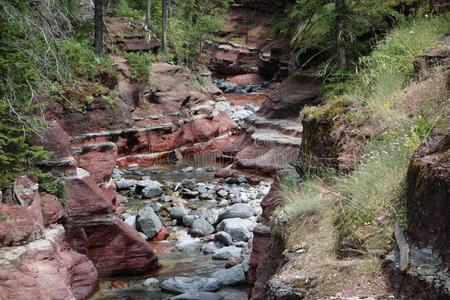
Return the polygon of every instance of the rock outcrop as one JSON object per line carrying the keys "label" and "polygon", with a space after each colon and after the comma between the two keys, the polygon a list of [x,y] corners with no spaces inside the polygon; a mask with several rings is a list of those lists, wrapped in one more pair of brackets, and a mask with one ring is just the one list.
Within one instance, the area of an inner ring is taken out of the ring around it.
{"label": "rock outcrop", "polygon": [[97,271],[92,262],[87,256],[66,247],[65,240],[65,231],[63,227],[54,223],[64,216],[64,210],[60,202],[53,195],[46,195],[40,196],[37,189],[37,185],[31,178],[23,177],[17,180],[14,188],[15,198],[21,205],[12,205],[0,204],[0,214],[4,219],[0,221],[0,283],[0,299],[29,299],[33,298],[42,299],[84,299],[93,293],[97,286]]}
{"label": "rock outcrop", "polygon": [[311,105],[320,102],[319,85],[313,80],[307,81],[303,81],[293,76],[287,78],[280,84],[272,88],[268,95],[268,98],[262,105],[255,115],[248,118],[244,127],[246,132],[233,142],[223,148],[222,151],[227,157],[233,157],[235,167],[253,172],[273,175],[276,171],[281,170],[289,166],[290,162],[297,158],[301,144],[302,138],[303,126],[298,120],[298,112],[306,105]]}
{"label": "rock outcrop", "polygon": [[265,3],[260,5],[255,1],[245,1],[245,6],[232,9],[226,19],[226,24],[221,30],[220,34],[222,37],[221,41],[214,43],[207,43],[203,55],[208,61],[208,67],[215,73],[219,75],[240,75],[250,78],[258,74],[267,80],[274,79],[278,80],[284,78],[288,75],[288,70],[290,55],[289,41],[281,39],[274,40],[263,35],[264,31],[269,29],[273,24],[273,14],[271,9],[279,9],[287,3],[279,2],[272,2],[268,5]]}
{"label": "rock outcrop", "polygon": [[249,299],[258,300],[266,299],[269,286],[268,282],[271,277],[276,271],[279,266],[282,265],[284,259],[282,253],[285,247],[279,237],[271,232],[268,222],[277,206],[283,202],[282,188],[280,184],[280,177],[276,176],[268,194],[262,199],[261,206],[263,209],[261,221],[253,230],[253,241],[252,250],[250,258],[250,267],[247,278],[250,283],[254,285]]}
{"label": "rock outcrop", "polygon": [[395,249],[388,259],[384,267],[384,272],[389,280],[389,284],[393,292],[399,296],[411,299],[448,299],[450,295],[448,288],[450,281],[450,274],[448,270],[450,263],[450,238],[449,234],[450,222],[449,210],[450,172],[450,135],[436,135],[417,149],[412,157],[407,177],[406,201],[408,224],[407,235],[409,246],[408,266],[406,270],[399,269],[399,252]]}
{"label": "rock outcrop", "polygon": [[448,229],[450,228],[450,201],[449,197],[450,185],[450,134],[443,136],[438,136],[418,148],[412,158],[407,177],[407,190],[406,199],[408,223],[409,224],[407,234],[410,239],[424,245],[431,247],[441,253],[446,264],[450,268],[450,233]]}
{"label": "rock outcrop", "polygon": [[44,230],[42,238],[34,241],[22,246],[10,247],[5,247],[0,249],[0,297],[3,299],[15,299],[19,300],[36,299],[58,299],[62,300],[71,299],[84,299],[91,295],[97,286],[97,273],[93,264],[86,256],[69,249],[66,249],[64,243],[64,228],[59,224]]}

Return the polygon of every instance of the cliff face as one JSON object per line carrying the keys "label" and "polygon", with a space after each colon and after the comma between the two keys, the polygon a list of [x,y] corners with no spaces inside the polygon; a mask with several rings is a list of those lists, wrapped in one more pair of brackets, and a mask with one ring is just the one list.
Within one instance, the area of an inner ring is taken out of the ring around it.
{"label": "cliff face", "polygon": [[450,167],[450,134],[434,137],[431,141],[421,145],[413,155],[407,177],[407,192],[406,197],[407,201],[408,231],[408,236],[412,241],[416,241],[423,245],[432,247],[440,252],[446,265],[450,267]]}
{"label": "cliff face", "polygon": [[445,135],[436,135],[420,146],[415,152],[411,160],[406,182],[407,233],[408,247],[408,269],[402,270],[399,266],[400,257],[399,253],[395,248],[392,255],[388,257],[384,267],[384,272],[388,279],[388,283],[391,289],[396,295],[409,299],[448,299],[450,295],[447,286],[450,281],[450,275],[447,270],[450,265],[450,238],[449,234],[450,224],[449,208],[450,180],[450,134]]}

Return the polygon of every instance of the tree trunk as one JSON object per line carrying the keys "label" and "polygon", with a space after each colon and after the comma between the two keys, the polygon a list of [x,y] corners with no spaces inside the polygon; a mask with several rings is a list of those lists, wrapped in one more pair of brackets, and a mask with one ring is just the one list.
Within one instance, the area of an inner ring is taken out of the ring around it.
{"label": "tree trunk", "polygon": [[168,0],[169,2],[169,18],[172,18],[173,17],[174,5],[174,0]]}
{"label": "tree trunk", "polygon": [[149,29],[151,28],[151,14],[152,0],[147,0],[147,11],[146,20],[146,24]]}
{"label": "tree trunk", "polygon": [[101,54],[103,51],[103,13],[102,0],[95,0],[94,16],[95,24],[95,50],[97,54]]}
{"label": "tree trunk", "polygon": [[338,62],[340,69],[347,69],[347,60],[345,46],[345,11],[346,7],[345,0],[335,0],[335,7],[337,12],[335,28],[336,41],[336,45],[338,57]]}
{"label": "tree trunk", "polygon": [[164,54],[167,54],[167,0],[162,0],[162,46]]}

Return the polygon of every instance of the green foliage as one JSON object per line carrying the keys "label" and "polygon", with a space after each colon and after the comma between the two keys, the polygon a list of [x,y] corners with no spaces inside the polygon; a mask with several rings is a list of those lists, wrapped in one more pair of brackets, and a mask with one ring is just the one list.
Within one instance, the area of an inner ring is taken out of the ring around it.
{"label": "green foliage", "polygon": [[402,22],[388,34],[385,40],[378,42],[370,55],[360,58],[359,62],[360,68],[353,82],[352,88],[359,91],[360,98],[365,97],[370,93],[381,95],[389,94],[413,73],[413,59],[424,51],[437,45],[441,37],[447,33],[450,26],[450,14],[448,13],[440,16],[421,17],[404,22]]}
{"label": "green foliage", "polygon": [[[186,0],[188,1],[174,1],[169,7],[168,38],[169,50],[165,58],[166,60],[177,63],[186,65],[193,68],[199,60],[202,43],[208,40],[216,40],[215,35],[224,24],[223,15],[227,10],[230,5],[233,5],[234,1],[226,0],[202,1]],[[133,16],[139,24],[146,13],[146,1],[130,0],[119,0],[113,8],[113,14],[117,16]],[[151,21],[150,28],[155,35],[160,37],[162,30],[162,20],[161,22],[162,8],[161,1],[152,1]],[[142,73],[138,72],[137,76]]]}
{"label": "green foliage", "polygon": [[382,249],[388,246],[392,225],[396,219],[403,218],[402,205],[401,201],[403,184],[411,155],[419,143],[411,136],[396,136],[389,138],[389,142],[384,141],[370,145],[362,163],[354,173],[339,182],[335,189],[335,206],[337,213],[337,224],[341,237],[341,244],[359,251]]}
{"label": "green foliage", "polygon": [[0,216],[0,222],[3,222],[7,220],[7,216],[1,215]]}
{"label": "green foliage", "polygon": [[417,8],[425,5],[424,1],[418,0],[395,0],[391,1],[377,0],[345,0],[345,7],[340,10],[336,9],[334,0],[322,0],[318,1],[298,0],[287,11],[286,16],[282,16],[280,21],[273,26],[273,34],[283,34],[292,38],[292,45],[296,49],[295,61],[297,68],[302,68],[308,65],[316,66],[322,63],[320,67],[325,73],[334,72],[337,46],[336,39],[336,24],[338,17],[343,20],[344,29],[341,37],[345,40],[344,46],[347,58],[355,65],[359,56],[369,52],[372,39],[385,32],[396,22],[402,21],[406,15],[412,12],[425,11]]}
{"label": "green foliage", "polygon": [[308,115],[314,117],[328,116],[327,120],[340,113],[341,105],[334,105],[343,99],[347,103],[364,107],[356,112],[352,117],[356,120],[365,120],[368,116],[372,120],[378,122],[381,130],[399,125],[399,121],[406,119],[396,108],[404,100],[397,93],[412,76],[414,68],[413,63],[414,58],[429,48],[436,46],[441,38],[450,26],[450,16],[448,13],[440,16],[422,17],[403,22],[389,32],[385,39],[376,44],[371,54],[360,58],[359,68],[355,72],[343,71],[333,72],[324,88],[326,103],[323,107],[314,107],[305,109],[303,115]]}
{"label": "green foliage", "polygon": [[80,42],[73,40],[62,40],[60,45],[63,53],[63,62],[68,66],[75,77],[80,78],[84,78],[92,82],[101,82],[102,78],[112,78],[117,79],[119,75],[118,71],[114,68],[112,59],[108,56],[104,55],[98,57],[93,50],[88,40]]}
{"label": "green foliage", "polygon": [[[349,80],[341,82],[335,81],[340,86],[333,86],[327,91],[325,104],[319,107],[305,107],[301,114],[301,118],[311,118],[321,121],[333,122],[336,115],[346,116],[345,126],[357,135],[361,127],[365,128],[362,132],[369,132],[370,137],[364,136],[361,163],[351,173],[328,180],[308,178],[308,188],[303,191],[299,190],[296,202],[287,201],[286,211],[300,212],[292,214],[301,216],[302,211],[308,211],[308,202],[318,202],[323,204],[327,199],[331,200],[336,228],[339,234],[338,248],[344,256],[350,253],[368,254],[376,250],[389,249],[394,221],[398,220],[405,223],[404,196],[404,182],[412,153],[421,144],[425,141],[432,131],[444,129],[448,131],[444,121],[447,112],[444,107],[448,107],[448,100],[444,92],[440,91],[441,86],[445,87],[446,74],[440,67],[428,72],[426,82],[413,82],[413,59],[429,48],[436,46],[450,27],[449,14],[440,16],[422,17],[403,22],[389,32],[385,39],[375,45],[371,54],[360,59],[360,68],[353,75],[349,72],[337,75]],[[437,88],[432,96],[427,95],[429,81],[435,83]],[[320,190],[329,190],[325,195],[315,199]],[[416,102],[416,108],[409,107],[412,95]],[[306,199],[304,207],[300,201]],[[355,142],[360,142],[354,137]]]}
{"label": "green foliage", "polygon": [[141,14],[138,10],[132,7],[129,2],[133,2],[132,1],[128,1],[122,0],[123,1],[118,1],[111,11],[110,16],[115,17],[128,17],[139,18]]}
{"label": "green foliage", "polygon": [[47,193],[56,196],[60,202],[64,204],[67,198],[67,195],[65,189],[66,185],[64,181],[58,180],[55,179],[51,173],[39,173],[37,177],[37,181],[39,185],[39,192],[43,193]]}
{"label": "green foliage", "polygon": [[147,79],[150,73],[150,69],[153,59],[152,54],[145,52],[131,52],[129,53],[125,53],[124,56],[128,61],[131,67],[130,74],[131,79],[135,81],[142,81]]}
{"label": "green foliage", "polygon": [[285,204],[282,210],[277,213],[279,220],[285,219],[286,221],[297,220],[319,213],[323,208],[321,201],[323,201],[322,194],[322,186],[318,180],[308,180],[303,182],[300,188],[293,189],[288,186],[288,184],[282,183],[283,189],[283,197],[285,200]]}
{"label": "green foliage", "polygon": [[102,96],[103,100],[107,102],[111,107],[114,107],[116,104],[117,99],[120,97],[120,93],[113,91],[106,95]]}
{"label": "green foliage", "polygon": [[175,13],[174,17],[170,19],[169,45],[170,49],[168,59],[173,61],[179,63],[192,67],[198,62],[202,42],[215,39],[215,34],[224,26],[224,22],[221,16],[223,10],[218,7],[213,6],[206,8],[201,8],[198,4],[187,2],[180,6]]}
{"label": "green foliage", "polygon": [[29,124],[34,124],[38,127],[43,125],[41,120],[25,116],[30,111],[25,105],[15,104],[11,105],[2,100],[0,102],[0,187],[10,186],[17,176],[25,172],[35,172],[36,168],[32,165],[37,162],[48,158],[51,155],[40,146],[33,146],[28,143],[27,136],[33,134],[35,129],[31,128]]}

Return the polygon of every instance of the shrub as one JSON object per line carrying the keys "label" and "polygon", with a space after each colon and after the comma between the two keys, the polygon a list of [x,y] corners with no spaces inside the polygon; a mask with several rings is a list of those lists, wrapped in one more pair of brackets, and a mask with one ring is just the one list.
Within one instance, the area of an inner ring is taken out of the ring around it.
{"label": "shrub", "polygon": [[74,77],[81,77],[93,82],[101,82],[103,77],[107,77],[117,79],[119,74],[113,64],[112,58],[105,55],[97,56],[94,51],[91,45],[88,44],[89,40],[80,41],[70,40],[61,40],[61,48],[63,52],[64,63],[68,66]]}
{"label": "shrub", "polygon": [[131,52],[129,53],[125,53],[124,56],[128,61],[131,67],[130,74],[131,79],[135,81],[143,81],[147,79],[150,73],[150,69],[153,59],[152,54],[145,52],[139,52],[135,53]]}
{"label": "shrub", "polygon": [[129,6],[131,5],[127,2],[129,1],[121,0],[113,7],[111,11],[110,16],[117,17],[128,17],[139,18],[141,13],[137,10],[132,7]]}
{"label": "shrub", "polygon": [[46,193],[56,196],[60,202],[64,204],[66,200],[67,196],[65,189],[66,185],[64,181],[59,180],[55,180],[55,179],[51,173],[42,173],[38,174],[37,179],[39,186],[39,192]]}

